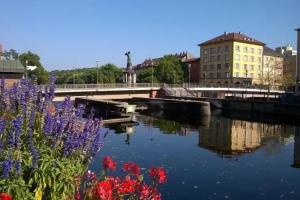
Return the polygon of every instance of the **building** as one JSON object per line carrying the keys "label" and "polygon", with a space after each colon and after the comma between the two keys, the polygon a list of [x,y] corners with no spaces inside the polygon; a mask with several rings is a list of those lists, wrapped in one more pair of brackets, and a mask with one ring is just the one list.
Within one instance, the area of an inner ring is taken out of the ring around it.
{"label": "building", "polygon": [[263,52],[263,48],[265,44],[255,39],[240,33],[229,33],[225,32],[225,33],[215,38],[209,40],[198,45],[200,48],[200,55],[201,59],[200,70],[200,82],[206,84],[241,84],[245,85],[256,84],[261,84],[261,75]]}
{"label": "building", "polygon": [[293,49],[293,48],[289,43],[288,45],[276,48],[276,52],[281,54],[283,58],[283,79],[287,84],[288,85],[293,86],[291,85],[295,85],[296,81],[296,73],[297,55],[297,51]]}
{"label": "building", "polygon": [[[137,71],[140,70],[151,67],[154,67],[158,65],[160,60],[164,57],[158,57],[160,58],[148,59],[147,59],[141,63],[136,65],[132,67],[132,69]],[[191,54],[187,52],[180,52],[182,53],[170,54],[168,55],[173,56],[174,56],[179,59],[183,62],[193,58],[192,54]]]}
{"label": "building", "polygon": [[200,81],[200,62],[201,64],[200,58],[190,58],[192,59],[188,59],[182,62],[184,63],[188,66],[188,70],[189,78],[190,82],[195,83],[199,83]]}
{"label": "building", "polygon": [[23,77],[25,70],[24,66],[21,63],[18,59],[14,59],[11,55],[6,58],[4,54],[2,45],[0,43],[0,78],[4,78],[5,80],[5,85],[8,86],[12,86],[14,82],[17,82]]}
{"label": "building", "polygon": [[282,85],[283,77],[283,56],[272,49],[266,46],[264,46],[263,53],[263,65],[262,72],[259,74],[262,74],[261,79],[262,77],[261,83],[264,85],[276,86],[280,86]]}
{"label": "building", "polygon": [[284,56],[293,56],[297,55],[297,51],[293,49],[293,47],[289,44],[285,45],[287,46],[283,46],[275,48],[276,52]]}

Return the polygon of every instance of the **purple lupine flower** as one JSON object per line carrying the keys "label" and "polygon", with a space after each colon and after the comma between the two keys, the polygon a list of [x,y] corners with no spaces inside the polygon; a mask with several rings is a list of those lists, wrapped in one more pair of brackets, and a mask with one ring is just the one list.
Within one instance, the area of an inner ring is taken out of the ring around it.
{"label": "purple lupine flower", "polygon": [[13,163],[15,163],[15,167],[17,174],[21,174],[21,162],[22,161],[18,160]]}
{"label": "purple lupine flower", "polygon": [[34,145],[33,144],[32,142],[30,145],[30,150],[32,158],[32,167],[35,168],[37,167],[37,163],[39,158],[39,154]]}
{"label": "purple lupine flower", "polygon": [[35,110],[33,107],[31,110],[29,121],[29,127],[32,128],[34,127],[35,119]]}
{"label": "purple lupine flower", "polygon": [[17,118],[13,120],[13,124],[15,133],[15,139],[14,143],[15,147],[19,147],[20,145],[21,128],[21,126],[23,121],[21,116],[20,116],[18,117]]}
{"label": "purple lupine flower", "polygon": [[95,138],[92,144],[91,151],[91,155],[94,156],[96,155],[98,151],[102,148],[104,144],[103,141],[103,137],[102,130],[99,128],[98,128],[96,137]]}
{"label": "purple lupine flower", "polygon": [[53,120],[51,115],[49,111],[47,111],[44,122],[44,132],[47,136],[48,135],[52,132],[53,125],[53,121],[52,123]]}
{"label": "purple lupine flower", "polygon": [[14,148],[15,142],[15,133],[13,129],[11,127],[9,130],[8,128],[7,137],[8,147],[10,148]]}
{"label": "purple lupine flower", "polygon": [[9,174],[12,169],[13,165],[13,160],[9,159],[5,159],[7,160],[3,161],[2,166],[2,177],[7,178],[9,177]]}
{"label": "purple lupine flower", "polygon": [[4,118],[2,116],[0,119],[0,136],[4,131],[6,126],[6,122]]}
{"label": "purple lupine flower", "polygon": [[48,93],[49,99],[51,102],[54,98],[55,94],[55,84],[56,78],[53,73],[52,73],[50,77],[49,91]]}
{"label": "purple lupine flower", "polygon": [[5,82],[3,76],[0,81],[0,109],[5,109],[5,101],[4,103],[5,99],[4,101],[5,97]]}

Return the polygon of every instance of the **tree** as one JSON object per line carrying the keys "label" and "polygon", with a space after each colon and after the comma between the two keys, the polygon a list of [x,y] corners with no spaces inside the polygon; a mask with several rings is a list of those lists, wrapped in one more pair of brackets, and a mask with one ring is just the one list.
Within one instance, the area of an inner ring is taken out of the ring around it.
{"label": "tree", "polygon": [[152,76],[153,78],[153,82],[158,82],[157,78],[154,73],[154,69],[152,67],[150,68],[146,68],[141,70],[137,72],[137,82],[146,83],[152,83]]}
{"label": "tree", "polygon": [[[19,57],[20,61],[23,65],[24,66],[36,66],[37,68],[33,71],[28,71],[28,77],[33,78],[33,76],[36,76],[38,85],[39,84],[43,84],[47,83],[48,79],[48,72],[45,70],[40,61],[40,57],[36,54],[33,53],[29,51],[26,53],[22,53]],[[27,60],[27,65],[26,63]]]}
{"label": "tree", "polygon": [[179,59],[174,56],[170,55],[166,55],[168,56],[165,56],[161,59],[160,60],[158,65],[155,69],[155,75],[157,79],[161,82],[170,83],[182,83],[184,80],[184,73],[182,69],[183,68],[183,64]]}

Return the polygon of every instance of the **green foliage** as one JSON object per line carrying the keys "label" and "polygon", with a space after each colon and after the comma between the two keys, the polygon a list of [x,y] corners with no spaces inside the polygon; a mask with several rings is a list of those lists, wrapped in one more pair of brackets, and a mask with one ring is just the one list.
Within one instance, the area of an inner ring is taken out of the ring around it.
{"label": "green foliage", "polygon": [[69,70],[53,71],[56,75],[57,79],[57,84],[74,84],[72,83],[79,84],[96,84],[97,82],[97,78],[99,84],[104,83],[112,83],[121,82],[122,74],[122,70],[115,65],[113,64],[107,64],[97,68],[85,68]]}
{"label": "green foliage", "polygon": [[[170,84],[179,83],[183,83],[186,79],[186,66],[180,60],[174,56],[170,55],[166,55],[168,56],[165,56],[161,59],[160,60],[157,66],[153,67],[153,82],[170,83]],[[140,70],[137,74],[137,80],[140,82],[152,82],[152,68],[145,68],[147,69]]]}
{"label": "green foliage", "polygon": [[46,84],[48,80],[48,76],[49,76],[48,72],[45,70],[40,61],[40,57],[36,54],[33,53],[29,51],[26,53],[22,53],[19,57],[20,61],[24,67],[25,65],[26,67],[26,59],[27,61],[27,65],[30,66],[36,66],[37,68],[33,71],[28,71],[28,77],[33,78],[34,75],[37,79],[37,83],[40,84]]}

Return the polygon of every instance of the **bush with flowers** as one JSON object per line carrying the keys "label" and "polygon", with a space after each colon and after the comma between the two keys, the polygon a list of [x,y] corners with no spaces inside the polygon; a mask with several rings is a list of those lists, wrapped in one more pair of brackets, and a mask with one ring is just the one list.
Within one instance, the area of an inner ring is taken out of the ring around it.
{"label": "bush with flowers", "polygon": [[[125,163],[122,169],[129,173],[124,179],[108,176],[103,172],[98,181],[94,173],[87,173],[87,178],[85,175],[92,158],[102,147],[105,134],[101,125],[101,121],[90,117],[83,122],[81,117],[84,107],[80,106],[74,107],[68,96],[61,104],[57,105],[53,102],[55,90],[55,77],[51,75],[48,87],[42,88],[27,79],[21,79],[20,83],[14,85],[10,88],[6,88],[3,78],[0,83],[0,200],[23,199],[47,200],[76,199],[146,199],[153,200],[160,199],[160,195],[157,189],[157,183],[164,183],[166,178],[163,168],[152,168],[150,174],[156,182],[151,187],[143,182],[143,177],[140,173],[140,169],[135,163]],[[110,170],[115,170],[116,164],[107,156],[103,162],[105,171]]]}
{"label": "bush with flowers", "polygon": [[14,199],[68,199],[74,195],[76,188],[76,184],[74,184],[78,179],[86,170],[91,159],[99,150],[103,144],[103,140],[104,134],[101,128],[101,124],[99,120],[88,119],[84,122],[78,123],[83,120],[80,116],[83,111],[81,106],[76,110],[69,98],[66,98],[60,105],[56,105],[53,101],[55,88],[55,77],[51,76],[49,85],[44,89],[26,79],[21,79],[20,84],[15,84],[10,88],[5,88],[4,80],[1,78],[0,87],[0,175],[0,192],[4,192],[14,197]]}
{"label": "bush with flowers", "polygon": [[[122,170],[126,174],[122,177],[108,175],[108,173],[116,170],[116,162],[113,161],[111,157],[106,156],[103,160],[103,169],[99,179],[97,179],[95,173],[88,171],[84,182],[83,199],[90,200],[121,200],[125,199],[136,200],[161,200],[161,195],[158,189],[158,185],[166,182],[167,178],[166,171],[161,167],[152,167],[149,171],[149,175],[152,180],[151,186],[144,181],[144,177],[141,172],[141,168],[135,163],[131,162],[125,162],[123,165]],[[78,192],[76,196],[78,200],[80,199],[80,193]]]}

